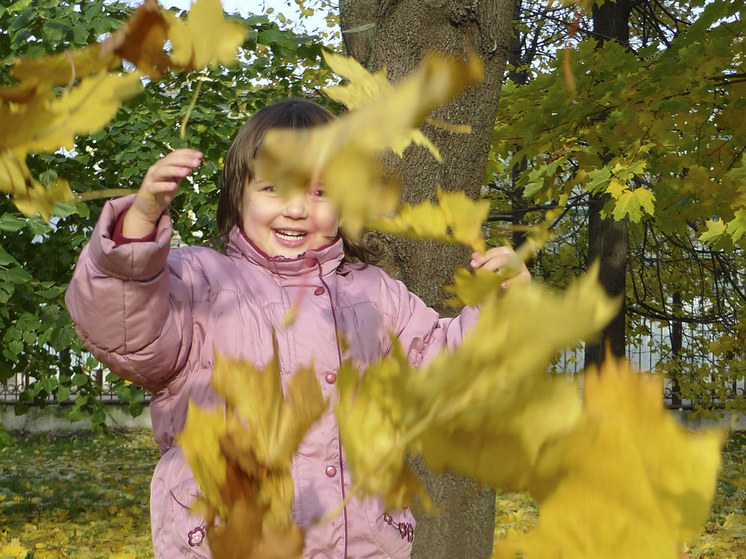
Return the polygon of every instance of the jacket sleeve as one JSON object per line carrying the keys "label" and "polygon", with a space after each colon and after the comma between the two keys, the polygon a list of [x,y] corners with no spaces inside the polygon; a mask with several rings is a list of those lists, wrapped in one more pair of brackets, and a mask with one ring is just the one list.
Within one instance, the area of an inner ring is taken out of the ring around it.
{"label": "jacket sleeve", "polygon": [[172,226],[170,217],[165,215],[159,220],[155,242],[135,242],[117,246],[112,239],[113,230],[120,215],[128,209],[135,196],[131,196],[107,203],[93,232],[91,240],[81,253],[65,297],[67,307],[83,342],[96,358],[118,375],[153,392],[163,389],[171,377],[186,366],[192,339],[192,299],[195,271],[184,258],[172,258],[168,263]]}
{"label": "jacket sleeve", "polygon": [[392,302],[395,306],[393,313],[396,321],[394,332],[413,366],[418,366],[432,358],[442,349],[453,351],[460,345],[464,337],[475,325],[479,315],[478,309],[474,307],[465,307],[457,318],[441,318],[435,310],[429,307],[416,295],[408,290],[402,282],[387,277],[392,291]]}

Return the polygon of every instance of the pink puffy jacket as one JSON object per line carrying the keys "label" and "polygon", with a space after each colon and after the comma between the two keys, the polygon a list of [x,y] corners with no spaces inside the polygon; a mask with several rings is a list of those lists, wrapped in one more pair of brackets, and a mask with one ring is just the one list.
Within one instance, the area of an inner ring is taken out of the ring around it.
{"label": "pink puffy jacket", "polygon": [[[156,559],[210,558],[202,520],[187,511],[198,490],[193,475],[174,439],[185,424],[189,397],[202,406],[222,405],[209,386],[215,350],[264,366],[272,358],[272,331],[277,334],[283,382],[299,368],[313,363],[325,397],[332,403],[319,421],[313,426],[297,452],[292,466],[295,485],[294,518],[307,531],[304,558],[409,558],[416,523],[409,511],[383,511],[380,499],[352,500],[333,521],[320,527],[313,524],[337,507],[351,486],[334,414],[336,373],[341,359],[350,357],[362,367],[383,357],[390,349],[390,331],[398,337],[414,365],[445,347],[457,345],[478,314],[468,307],[457,319],[442,319],[405,287],[375,266],[340,265],[344,255],[341,240],[293,259],[268,257],[252,245],[238,227],[231,230],[226,255],[206,248],[192,247],[168,252],[173,229],[169,217],[161,217],[155,241],[115,245],[111,235],[118,218],[132,204],[132,196],[107,203],[88,245],[83,249],[66,296],[67,306],[84,343],[98,359],[117,374],[153,392],[150,406],[155,438],[162,453],[151,484],[152,533]],[[294,322],[288,327],[280,324],[294,301],[301,301]],[[349,348],[342,356],[337,340],[337,331],[349,341]]]}

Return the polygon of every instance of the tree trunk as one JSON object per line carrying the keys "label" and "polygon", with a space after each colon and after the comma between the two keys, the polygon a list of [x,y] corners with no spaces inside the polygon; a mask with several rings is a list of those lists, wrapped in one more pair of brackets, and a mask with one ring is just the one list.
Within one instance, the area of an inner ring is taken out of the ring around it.
{"label": "tree trunk", "polygon": [[611,197],[607,194],[600,196],[592,196],[590,200],[588,224],[588,263],[600,261],[599,281],[609,295],[622,297],[622,305],[618,313],[603,331],[597,343],[586,345],[585,356],[585,368],[593,365],[600,366],[605,358],[607,346],[613,355],[620,357],[625,355],[626,342],[625,333],[626,306],[624,298],[626,287],[626,267],[628,251],[628,239],[627,220],[616,221],[612,216],[601,218],[601,210]]}
{"label": "tree trunk", "polygon": [[[681,379],[681,355],[683,347],[683,325],[681,320],[672,320],[668,322],[671,329],[671,349],[675,362],[675,368],[670,372],[671,386],[671,403],[673,407],[680,407],[682,403],[680,383]],[[676,317],[680,316],[683,309],[681,293],[677,290],[673,295],[673,313]]]}
{"label": "tree trunk", "polygon": [[[485,66],[485,78],[482,84],[471,88],[461,97],[433,114],[434,118],[450,123],[468,124],[472,125],[472,135],[459,135],[425,125],[424,132],[440,149],[444,159],[443,163],[436,162],[428,152],[418,146],[407,148],[403,160],[392,154],[384,159],[384,173],[402,184],[404,202],[415,203],[434,198],[438,184],[448,191],[464,191],[473,198],[479,197],[493,129],[510,37],[512,0],[340,0],[340,22],[347,52],[372,71],[385,67],[390,80],[395,83],[417,68],[427,52],[434,51],[465,58],[473,52],[481,56]],[[419,515],[413,557],[433,559],[471,559],[490,557],[494,524],[494,493],[488,491],[478,492],[471,482],[451,476],[433,477],[419,461],[414,467],[425,476],[424,480],[441,512],[436,518]],[[377,235],[384,251],[382,265],[392,276],[401,280],[428,304],[445,316],[454,313],[446,304],[441,287],[449,281],[456,266],[468,265],[469,251],[448,245]]]}
{"label": "tree trunk", "polygon": [[[520,22],[523,0],[514,0],[511,25],[512,29],[509,48],[507,79],[518,85],[526,85],[529,80],[528,68],[533,60],[535,52],[524,51],[524,45],[527,41],[521,39]],[[528,167],[528,162],[525,158],[518,163],[514,164],[511,169],[511,189],[509,196],[511,213],[510,220],[511,225],[525,225],[525,217],[528,212],[529,203],[524,196],[524,189],[518,185],[519,179]],[[525,231],[516,229],[512,233],[512,242],[514,247],[518,247],[525,241]],[[520,146],[515,146],[516,153],[520,150]],[[526,265],[531,266],[530,261]]]}
{"label": "tree trunk", "polygon": [[[601,211],[610,198],[606,195],[592,196],[589,211],[588,240],[588,263],[600,260],[600,282],[608,294],[613,296],[621,295],[623,304],[618,314],[603,331],[601,338],[597,343],[587,345],[585,353],[585,367],[601,364],[604,360],[607,344],[613,356],[625,356],[626,340],[625,331],[626,306],[624,300],[626,289],[626,266],[628,251],[628,241],[627,220],[616,221],[613,217],[601,218]],[[615,40],[624,45],[629,45],[629,28],[630,0],[617,0],[593,6],[593,19],[594,35],[599,41],[600,48],[606,40]]]}

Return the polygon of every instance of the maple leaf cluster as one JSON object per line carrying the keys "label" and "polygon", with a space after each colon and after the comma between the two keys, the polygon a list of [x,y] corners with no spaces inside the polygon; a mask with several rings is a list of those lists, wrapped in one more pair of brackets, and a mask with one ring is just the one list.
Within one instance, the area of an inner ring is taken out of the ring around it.
{"label": "maple leaf cluster", "polygon": [[718,431],[691,433],[679,425],[662,404],[662,381],[632,371],[626,363],[609,360],[601,372],[589,372],[584,378],[584,399],[578,384],[546,374],[552,354],[579,339],[591,338],[616,314],[618,305],[607,297],[592,272],[559,296],[538,284],[517,285],[498,299],[479,277],[462,281],[455,289],[458,295],[483,305],[477,325],[456,351],[440,353],[430,364],[413,371],[398,345],[391,355],[361,373],[348,363],[339,376],[340,400],[335,410],[353,481],[353,491],[382,496],[390,509],[419,504],[428,507],[429,498],[407,464],[407,455],[421,455],[435,472],[455,471],[499,490],[530,490],[540,505],[539,525],[524,536],[498,542],[495,558],[539,558],[562,557],[623,559],[637,557],[678,558],[682,544],[701,530],[715,492],[723,434]]}
{"label": "maple leaf cluster", "polygon": [[298,371],[287,383],[287,397],[283,396],[278,360],[276,355],[263,372],[246,362],[238,362],[217,354],[213,373],[212,386],[225,401],[226,407],[204,410],[190,401],[186,425],[177,439],[203,493],[191,510],[204,516],[210,548],[214,557],[242,559],[289,559],[302,557],[303,531],[291,520],[294,489],[291,468],[292,457],[308,429],[321,415],[327,405],[322,396],[320,386],[311,368]]}
{"label": "maple leaf cluster", "polygon": [[[159,6],[156,0],[145,0],[124,26],[105,41],[87,47],[40,58],[16,60],[11,71],[18,84],[0,90],[0,191],[9,194],[20,211],[27,215],[41,214],[45,219],[49,219],[55,202],[70,202],[74,197],[67,181],[59,179],[47,189],[32,176],[26,164],[28,153],[54,152],[60,149],[74,150],[74,136],[98,131],[114,117],[121,103],[141,91],[143,77],[159,79],[166,70],[187,71],[234,61],[237,49],[243,43],[246,33],[242,25],[225,20],[220,0],[197,0],[186,23]],[[124,60],[135,67],[135,71],[125,72],[118,70]],[[164,49],[168,40],[171,45],[170,56]]]}

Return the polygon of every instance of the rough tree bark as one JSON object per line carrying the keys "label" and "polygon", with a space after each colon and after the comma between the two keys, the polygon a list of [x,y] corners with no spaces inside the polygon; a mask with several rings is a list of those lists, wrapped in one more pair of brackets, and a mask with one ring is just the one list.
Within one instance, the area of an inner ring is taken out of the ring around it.
{"label": "rough tree bark", "polygon": [[[372,71],[386,67],[389,80],[396,82],[417,68],[426,52],[436,51],[464,58],[474,52],[480,55],[485,64],[485,78],[482,84],[467,91],[462,97],[436,112],[432,117],[451,123],[466,123],[472,126],[472,135],[459,135],[426,126],[424,131],[440,149],[445,159],[441,165],[420,147],[410,147],[402,160],[392,155],[384,160],[384,174],[396,178],[403,187],[403,197],[406,202],[415,203],[434,198],[437,184],[450,191],[462,190],[475,199],[480,193],[508,51],[513,0],[340,0],[339,5],[342,31],[347,52]],[[425,478],[425,483],[442,511],[436,518],[419,515],[413,557],[433,559],[458,557],[464,559],[490,557],[492,544],[494,517],[494,492],[481,491],[465,480],[452,476],[434,477],[419,463],[414,466]],[[403,281],[427,303],[443,314],[452,314],[452,310],[445,306],[441,287],[449,281],[455,268],[468,264],[468,251],[432,242],[419,242],[380,236],[383,252],[382,266],[393,276]]]}
{"label": "rough tree bark", "polygon": [[[585,366],[599,365],[604,361],[607,344],[613,355],[624,356],[626,344],[625,330],[626,308],[624,301],[624,295],[626,291],[626,266],[629,246],[627,220],[616,221],[613,217],[601,218],[601,211],[609,199],[609,195],[591,196],[589,211],[588,238],[588,262],[600,261],[600,281],[609,295],[616,296],[621,294],[623,304],[618,314],[604,330],[598,343],[586,345]],[[614,40],[624,45],[629,45],[629,18],[631,7],[631,0],[617,0],[613,2],[607,2],[593,7],[593,21],[594,35],[599,41],[599,47],[607,40]]]}

